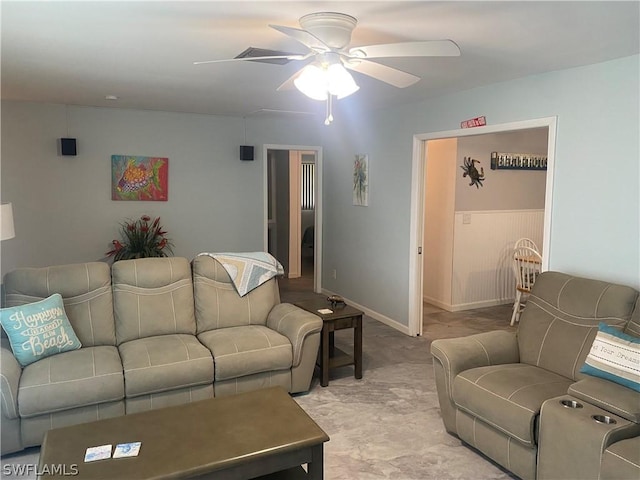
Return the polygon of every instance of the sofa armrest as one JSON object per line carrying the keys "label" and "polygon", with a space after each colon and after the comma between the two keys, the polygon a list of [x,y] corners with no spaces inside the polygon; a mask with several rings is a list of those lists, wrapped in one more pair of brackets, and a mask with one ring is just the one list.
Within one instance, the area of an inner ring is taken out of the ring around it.
{"label": "sofa armrest", "polygon": [[640,423],[640,393],[624,386],[607,380],[594,377],[587,377],[569,386],[568,393],[572,396],[624,418],[635,423]]}
{"label": "sofa armrest", "polygon": [[434,358],[442,365],[445,376],[445,387],[448,395],[451,399],[451,389],[453,381],[460,372],[473,368],[492,365],[514,363],[519,363],[519,351],[515,333],[501,330],[497,330],[460,338],[440,339],[433,341],[431,345],[431,352]]}
{"label": "sofa armrest", "polygon": [[2,416],[9,419],[14,419],[18,418],[18,406],[17,402],[18,388],[21,375],[22,369],[12,352],[7,338],[2,338],[0,346],[0,380],[1,408]]}
{"label": "sofa armrest", "polygon": [[267,327],[268,327],[287,337],[291,343],[293,348],[293,367],[297,367],[300,363],[302,356],[302,349],[305,338],[310,334],[321,331],[324,322],[317,316],[294,305],[287,303],[281,303],[274,306],[267,318]]}

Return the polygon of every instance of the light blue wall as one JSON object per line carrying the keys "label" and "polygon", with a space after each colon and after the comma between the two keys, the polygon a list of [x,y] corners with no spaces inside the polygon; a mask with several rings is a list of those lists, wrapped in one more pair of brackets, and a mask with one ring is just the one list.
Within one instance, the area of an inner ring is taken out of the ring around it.
{"label": "light blue wall", "polygon": [[[260,154],[254,162],[238,161],[238,145],[249,143],[260,153],[262,144],[323,146],[324,216],[324,287],[407,326],[411,168],[413,135],[458,129],[462,120],[485,114],[490,125],[551,116],[558,116],[556,163],[550,257],[551,269],[614,281],[640,288],[640,183],[639,56],[634,56],[605,63],[529,77],[382,111],[367,112],[358,106],[358,95],[337,103],[334,124],[325,128],[320,118],[252,117],[245,122],[240,118],[158,112],[2,102],[2,128],[1,201],[13,201],[17,238],[0,243],[3,274],[19,266],[39,266],[101,259],[117,232],[118,222],[144,214],[160,215],[176,246],[175,254],[190,257],[202,251],[255,250],[263,249],[263,166]],[[116,154],[167,156],[170,160],[169,202],[114,202],[110,200],[110,156]],[[369,207],[352,206],[352,163],[356,153],[368,153],[370,165]],[[67,135],[78,138],[78,157],[59,157],[55,149],[56,139]]]}
{"label": "light blue wall", "polygon": [[[1,243],[2,274],[17,267],[50,265],[100,260],[118,234],[118,224],[128,218],[136,219],[143,214],[161,217],[164,226],[175,245],[174,254],[191,258],[202,251],[251,251],[263,249],[263,162],[258,153],[255,161],[239,161],[239,145],[263,142],[314,145],[319,141],[315,122],[308,120],[263,117],[246,120],[246,139],[243,118],[159,112],[12,102],[2,102],[2,135],[1,192],[2,202],[13,202],[16,238]],[[110,170],[111,154],[169,157],[169,200],[165,202],[124,202],[111,200]],[[78,155],[63,157],[57,154],[56,139],[67,136],[77,138]]]}
{"label": "light blue wall", "polygon": [[[407,326],[408,311],[410,192],[413,135],[458,129],[462,120],[485,114],[489,125],[553,116],[558,116],[556,160],[550,254],[550,269],[618,282],[640,288],[640,187],[639,56],[633,56],[600,64],[534,76],[377,112],[344,127],[352,133],[326,147],[325,179],[327,224],[334,234],[324,239],[325,273],[338,268],[338,279],[325,278],[324,286]],[[371,175],[370,207],[352,207],[349,187],[352,157],[356,153],[369,153]]]}

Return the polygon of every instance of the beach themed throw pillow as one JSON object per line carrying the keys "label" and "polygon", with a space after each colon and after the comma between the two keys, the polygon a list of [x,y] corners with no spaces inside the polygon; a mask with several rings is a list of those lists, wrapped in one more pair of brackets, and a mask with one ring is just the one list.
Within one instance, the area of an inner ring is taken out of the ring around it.
{"label": "beach themed throw pillow", "polygon": [[618,383],[634,390],[640,392],[640,338],[626,334],[615,328],[600,322],[599,330],[593,342],[592,347],[580,372]]}
{"label": "beach themed throw pillow", "polygon": [[24,367],[38,360],[55,354],[77,349],[82,346],[74,332],[65,313],[63,301],[60,294],[54,294],[49,297],[37,302],[0,310],[0,322],[8,337],[14,355],[20,364]]}

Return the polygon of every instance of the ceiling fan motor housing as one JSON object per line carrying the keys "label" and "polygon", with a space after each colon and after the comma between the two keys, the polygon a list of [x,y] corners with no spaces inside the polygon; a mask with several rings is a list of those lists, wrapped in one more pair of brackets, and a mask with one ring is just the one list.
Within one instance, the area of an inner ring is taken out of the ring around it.
{"label": "ceiling fan motor housing", "polygon": [[345,14],[333,12],[321,12],[319,13],[314,13],[303,16],[299,20],[301,27],[309,32],[333,49],[342,49],[351,43],[351,34],[357,23],[356,18]]}

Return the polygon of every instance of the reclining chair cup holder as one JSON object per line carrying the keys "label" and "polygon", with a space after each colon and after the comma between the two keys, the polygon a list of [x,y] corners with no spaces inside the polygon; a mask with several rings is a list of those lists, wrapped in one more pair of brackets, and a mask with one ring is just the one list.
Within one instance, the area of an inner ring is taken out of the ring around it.
{"label": "reclining chair cup holder", "polygon": [[617,421],[613,418],[607,415],[592,415],[592,419],[596,422],[602,424],[612,425],[617,423]]}
{"label": "reclining chair cup holder", "polygon": [[574,400],[568,400],[566,399],[559,402],[565,407],[568,408],[583,408],[582,404]]}

